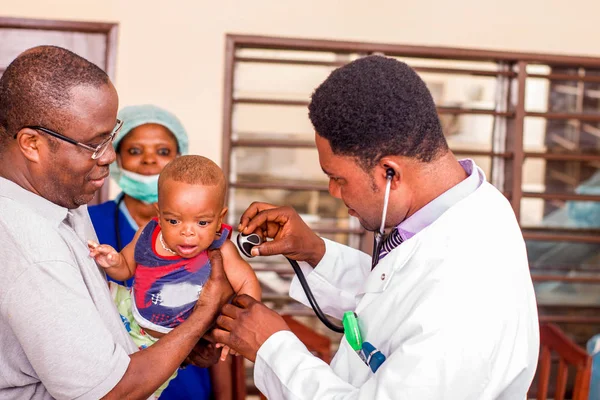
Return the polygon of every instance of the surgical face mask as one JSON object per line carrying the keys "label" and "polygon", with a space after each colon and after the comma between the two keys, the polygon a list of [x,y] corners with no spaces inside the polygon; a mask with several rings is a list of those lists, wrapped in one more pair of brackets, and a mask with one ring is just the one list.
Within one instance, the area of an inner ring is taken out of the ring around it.
{"label": "surgical face mask", "polygon": [[159,175],[143,175],[121,169],[121,175],[118,184],[120,186],[124,193],[132,197],[149,204],[158,202],[158,179]]}

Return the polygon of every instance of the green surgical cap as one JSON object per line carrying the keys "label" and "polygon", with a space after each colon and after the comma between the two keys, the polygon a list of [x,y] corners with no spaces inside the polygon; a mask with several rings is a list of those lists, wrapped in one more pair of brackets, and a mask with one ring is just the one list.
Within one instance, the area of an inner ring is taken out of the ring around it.
{"label": "green surgical cap", "polygon": [[[179,154],[184,155],[188,154],[188,137],[185,129],[178,118],[170,112],[157,106],[156,105],[144,105],[128,106],[119,111],[118,118],[123,121],[123,126],[113,143],[115,150],[118,148],[120,142],[129,132],[135,128],[145,124],[157,124],[165,127],[173,134],[177,141]],[[116,161],[110,165],[111,175],[114,180],[118,182],[121,174],[120,169]]]}

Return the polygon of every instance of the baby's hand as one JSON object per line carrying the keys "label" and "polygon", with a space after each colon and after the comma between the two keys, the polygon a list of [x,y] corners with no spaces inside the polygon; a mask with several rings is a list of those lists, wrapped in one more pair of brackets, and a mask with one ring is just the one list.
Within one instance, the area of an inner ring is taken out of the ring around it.
{"label": "baby's hand", "polygon": [[90,250],[90,256],[94,258],[97,264],[106,269],[114,267],[118,267],[120,263],[120,256],[116,250],[112,247],[108,245],[101,245],[98,243],[88,239],[88,247]]}
{"label": "baby's hand", "polygon": [[227,357],[229,354],[234,355],[238,355],[237,353],[229,348],[230,347],[221,343],[217,343],[216,346],[216,348],[222,348],[221,353],[220,359],[221,361],[225,361],[227,358]]}

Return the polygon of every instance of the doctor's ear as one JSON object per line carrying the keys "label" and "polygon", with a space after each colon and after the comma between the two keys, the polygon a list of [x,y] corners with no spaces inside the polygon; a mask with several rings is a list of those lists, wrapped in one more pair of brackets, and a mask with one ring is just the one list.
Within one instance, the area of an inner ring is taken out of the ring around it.
{"label": "doctor's ear", "polygon": [[388,159],[384,157],[378,164],[378,174],[383,174],[386,180],[391,180],[391,189],[395,189],[400,182],[400,172],[401,168],[394,160]]}

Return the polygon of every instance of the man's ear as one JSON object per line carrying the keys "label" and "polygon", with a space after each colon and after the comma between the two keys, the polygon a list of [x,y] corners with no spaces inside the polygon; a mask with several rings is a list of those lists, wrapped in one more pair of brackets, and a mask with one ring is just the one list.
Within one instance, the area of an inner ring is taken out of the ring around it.
{"label": "man's ear", "polygon": [[17,144],[20,150],[27,159],[32,162],[36,163],[40,163],[41,154],[41,150],[49,145],[47,141],[43,141],[39,132],[29,128],[22,128],[16,135]]}
{"label": "man's ear", "polygon": [[383,157],[379,162],[376,167],[378,175],[382,175],[383,179],[387,179],[390,168],[393,173],[391,177],[391,190],[397,189],[400,184],[401,180],[401,171],[402,169],[398,161],[390,157]]}

